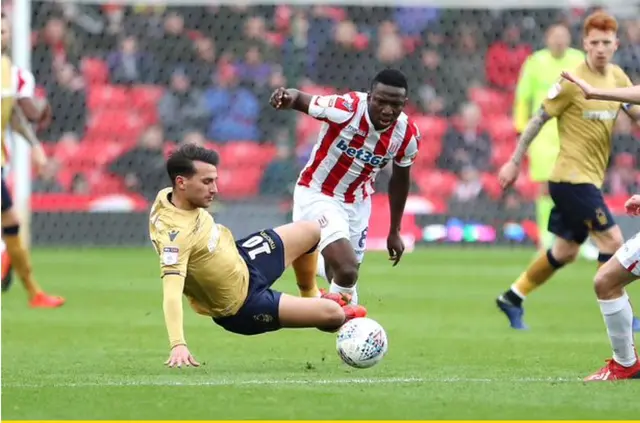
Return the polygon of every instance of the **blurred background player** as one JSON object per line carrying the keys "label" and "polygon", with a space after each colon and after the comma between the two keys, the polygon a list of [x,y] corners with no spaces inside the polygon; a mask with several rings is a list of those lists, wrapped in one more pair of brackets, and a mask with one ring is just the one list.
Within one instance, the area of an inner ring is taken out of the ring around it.
{"label": "blurred background player", "polygon": [[[574,68],[584,61],[584,53],[571,47],[571,32],[564,24],[557,23],[549,27],[546,32],[546,48],[536,52],[527,59],[522,68],[516,90],[514,117],[517,132],[521,134],[533,115],[540,107],[548,92],[558,80],[561,71]],[[528,150],[529,165],[529,175],[532,180],[538,182],[540,188],[536,202],[536,217],[539,235],[539,249],[545,250],[551,247],[553,236],[548,230],[548,222],[553,203],[548,192],[548,183],[560,146],[556,119],[551,119],[544,126],[534,140]],[[584,243],[583,250],[585,256],[594,260],[597,258],[597,250],[591,243]]]}
{"label": "blurred background player", "polygon": [[300,298],[275,291],[270,288],[293,261],[304,255],[311,255],[320,241],[320,223],[311,221],[302,221],[255,233],[235,243],[231,230],[216,223],[206,209],[211,206],[217,193],[218,166],[218,153],[188,143],[171,155],[167,162],[167,169],[173,187],[160,191],[150,213],[150,236],[161,262],[164,297],[163,308],[170,341],[171,353],[166,363],[170,366],[199,365],[188,350],[183,329],[182,294],[186,296],[197,313],[211,317],[218,325],[231,332],[243,335],[254,335],[286,328],[315,328],[332,331],[354,317],[366,317],[366,310],[361,306],[346,305],[349,299],[336,294],[328,294],[321,298]]}
{"label": "blurred background player", "polygon": [[355,305],[358,301],[356,285],[360,265],[364,257],[371,207],[372,181],[380,170],[393,160],[393,170],[389,185],[391,215],[387,246],[389,257],[395,267],[400,260],[405,248],[400,235],[400,225],[410,186],[410,169],[418,152],[419,131],[403,111],[407,101],[408,87],[406,77],[399,70],[387,69],[378,73],[372,80],[369,93],[353,92],[343,95],[313,96],[295,89],[278,88],[269,100],[275,109],[293,109],[324,122],[310,157],[298,179],[294,193],[293,221],[322,219],[323,225],[317,265],[313,263],[293,264],[302,296],[318,296],[315,280],[315,268],[330,284],[329,292],[350,294]]}
{"label": "blurred background player", "polygon": [[27,291],[30,307],[45,308],[58,307],[64,304],[64,299],[44,293],[34,278],[32,272],[29,253],[25,247],[19,233],[20,224],[17,212],[13,206],[11,197],[4,178],[5,165],[7,149],[7,129],[11,124],[11,129],[21,134],[32,146],[36,146],[32,151],[36,170],[41,169],[46,163],[46,156],[34,136],[30,124],[27,120],[41,124],[46,122],[49,118],[46,104],[35,102],[33,98],[33,77],[12,65],[8,52],[10,40],[10,28],[8,20],[3,11],[1,28],[2,68],[2,172],[2,237],[11,265],[17,273]]}
{"label": "blurred background player", "polygon": [[[549,180],[549,191],[554,203],[549,220],[549,230],[556,236],[551,248],[537,258],[508,290],[497,299],[497,305],[508,318],[513,329],[525,329],[522,303],[529,293],[543,284],[558,270],[575,259],[582,244],[590,234],[599,249],[598,266],[607,262],[620,247],[623,241],[622,234],[604,200],[601,188],[610,156],[612,131],[621,106],[620,102],[588,102],[577,86],[563,80],[552,87],[537,114],[529,122],[523,132],[511,160],[500,169],[499,180],[504,189],[513,184],[518,176],[523,158],[530,145],[546,122],[553,117],[557,118],[560,141],[560,151]],[[583,27],[583,44],[588,58],[574,70],[575,75],[596,86],[604,88],[628,87],[633,84],[621,68],[610,62],[618,46],[617,32],[618,26],[616,19],[603,12],[597,12],[587,17]],[[640,120],[640,107],[631,106],[621,108],[635,121]]]}

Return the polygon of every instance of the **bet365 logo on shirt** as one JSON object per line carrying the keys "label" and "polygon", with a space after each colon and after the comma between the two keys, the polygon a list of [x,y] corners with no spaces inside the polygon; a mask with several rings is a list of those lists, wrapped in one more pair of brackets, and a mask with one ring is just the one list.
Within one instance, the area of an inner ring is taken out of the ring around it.
{"label": "bet365 logo on shirt", "polygon": [[375,155],[369,151],[361,148],[357,149],[353,147],[350,147],[344,139],[340,139],[336,147],[341,150],[345,154],[350,157],[357,159],[367,164],[374,166],[384,167],[388,162],[389,160],[383,156]]}

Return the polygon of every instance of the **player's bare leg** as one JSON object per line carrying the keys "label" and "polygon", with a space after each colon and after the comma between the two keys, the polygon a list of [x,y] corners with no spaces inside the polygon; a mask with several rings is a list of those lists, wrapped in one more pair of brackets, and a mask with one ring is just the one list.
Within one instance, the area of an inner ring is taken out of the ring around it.
{"label": "player's bare leg", "polygon": [[15,209],[11,208],[2,213],[2,237],[4,242],[12,264],[18,276],[22,282],[28,294],[30,306],[37,308],[51,308],[58,307],[64,304],[65,300],[60,297],[50,296],[43,292],[41,288],[33,277],[29,253],[24,246],[19,234],[19,221]]}
{"label": "player's bare leg", "polygon": [[[367,314],[365,308],[346,305],[352,299],[347,296],[337,295],[325,294],[322,298],[300,298],[283,294],[280,302],[279,311],[280,320],[283,327],[314,327],[326,330],[334,330],[338,328],[347,320],[354,317],[363,317]],[[312,256],[313,251],[320,241],[320,223],[311,221],[300,221],[274,228],[274,230],[280,237],[285,247],[285,266],[296,263],[302,256]],[[314,256],[313,279],[315,283],[315,266],[316,260]]]}
{"label": "player's bare leg", "polygon": [[320,297],[320,292],[317,286],[316,280],[317,254],[318,256],[317,248],[320,238],[320,231],[318,223],[309,221],[300,221],[275,228],[274,230],[281,238],[285,246],[285,256],[286,266],[292,265],[296,276],[296,280],[302,297]]}
{"label": "player's bare leg", "polygon": [[351,304],[358,304],[356,285],[359,274],[359,264],[351,242],[345,238],[341,238],[331,243],[324,248],[321,253],[324,259],[325,265],[328,268],[327,273],[332,275],[329,292],[332,293],[345,294],[351,296]]}
{"label": "player's bare leg", "polygon": [[640,364],[634,344],[632,325],[633,321],[633,311],[625,287],[638,278],[633,273],[622,265],[615,256],[605,263],[598,271],[594,280],[595,290],[613,351],[613,358],[607,361],[607,365],[588,377],[584,380],[591,381],[630,379],[640,379]]}
{"label": "player's bare leg", "polygon": [[513,284],[510,289],[497,298],[496,302],[501,311],[506,315],[510,322],[511,327],[515,329],[526,329],[527,327],[523,321],[524,310],[522,304],[526,297],[532,292],[544,284],[560,269],[565,265],[575,260],[579,252],[580,244],[557,237],[555,238],[552,248],[541,254],[535,259]]}
{"label": "player's bare leg", "polygon": [[316,248],[314,251],[303,255],[293,261],[292,266],[294,270],[298,287],[301,297],[313,298],[321,295],[317,285],[316,278],[318,259],[319,253]]}

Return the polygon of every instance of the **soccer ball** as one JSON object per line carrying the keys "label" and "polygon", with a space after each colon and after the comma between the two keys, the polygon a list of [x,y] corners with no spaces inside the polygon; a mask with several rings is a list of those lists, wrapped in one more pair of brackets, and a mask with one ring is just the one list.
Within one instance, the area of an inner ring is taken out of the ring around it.
{"label": "soccer ball", "polygon": [[380,362],[386,353],[388,348],[387,334],[380,324],[369,318],[355,318],[343,325],[338,332],[336,346],[338,354],[344,363],[352,367],[362,369],[371,367]]}

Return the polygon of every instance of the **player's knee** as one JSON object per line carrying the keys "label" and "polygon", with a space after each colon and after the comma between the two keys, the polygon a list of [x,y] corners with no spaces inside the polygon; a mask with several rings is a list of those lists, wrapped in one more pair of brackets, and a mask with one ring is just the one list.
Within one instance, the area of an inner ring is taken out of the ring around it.
{"label": "player's knee", "polygon": [[555,244],[551,250],[550,255],[554,258],[556,262],[561,263],[561,265],[565,265],[570,263],[576,260],[578,256],[580,249],[579,245],[574,243],[560,246]]}
{"label": "player's knee", "polygon": [[355,285],[358,279],[359,273],[357,263],[341,263],[332,269],[336,283],[343,287],[351,287]]}
{"label": "player's knee", "polygon": [[608,266],[602,266],[597,272],[594,278],[594,288],[597,298],[603,300],[611,299],[616,297],[616,292],[618,288],[612,273],[608,268]]}

